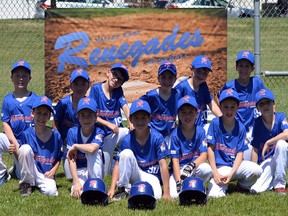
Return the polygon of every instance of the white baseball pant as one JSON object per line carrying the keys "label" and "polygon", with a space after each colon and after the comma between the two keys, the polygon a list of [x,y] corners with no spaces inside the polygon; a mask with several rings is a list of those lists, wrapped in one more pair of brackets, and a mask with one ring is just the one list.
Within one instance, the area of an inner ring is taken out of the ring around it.
{"label": "white baseball pant", "polygon": [[274,188],[285,188],[286,186],[286,172],[288,164],[288,144],[287,142],[283,140],[279,140],[276,145],[274,155],[271,157],[262,162],[260,166],[263,170],[262,174],[261,175],[253,186],[251,187],[251,191],[258,193],[268,191]]}
{"label": "white baseball pant", "polygon": [[20,147],[18,152],[19,156],[18,156],[20,171],[20,184],[23,183],[28,183],[32,186],[35,186],[39,188],[41,193],[52,196],[58,196],[58,193],[56,183],[54,179],[47,178],[43,174],[38,171],[36,166],[34,162],[34,153],[30,145],[26,144],[25,144]]}
{"label": "white baseball pant", "polygon": [[[193,176],[201,178],[204,182],[205,183],[211,178],[212,174],[212,170],[209,164],[207,163],[203,163],[198,166],[198,167],[193,170],[191,176]],[[176,181],[173,174],[170,177],[170,182],[169,180],[170,188],[170,196],[173,198],[178,198],[177,188]],[[183,168],[184,170],[185,166],[183,166],[180,171],[180,176],[183,172]]]}
{"label": "white baseball pant", "polygon": [[[248,189],[254,184],[260,175],[261,175],[262,171],[261,167],[257,164],[253,162],[249,161],[242,161],[242,162],[238,169],[232,178],[231,181],[238,181],[238,183],[237,183],[241,188]],[[214,179],[213,177],[210,181],[208,188],[208,196],[216,198],[222,197],[226,196],[226,192],[228,188],[228,184],[224,185],[219,185],[215,183]],[[226,166],[222,166],[217,169],[219,174],[222,175],[228,175],[232,169],[232,167]]]}
{"label": "white baseball pant", "polygon": [[[0,178],[2,178],[5,174],[6,170],[7,172],[7,168],[6,166],[3,162],[2,158],[3,154],[3,152],[9,152],[9,149],[10,143],[6,134],[2,133],[0,133]],[[16,174],[19,179],[20,177],[20,172],[19,163],[17,159],[16,159],[14,155],[13,156],[13,160],[16,167]]]}
{"label": "white baseball pant", "polygon": [[130,149],[125,149],[120,153],[119,158],[119,179],[117,183],[118,188],[119,187],[125,187],[125,191],[129,192],[132,184],[138,181],[146,181],[152,186],[154,194],[155,199],[160,199],[162,196],[162,190],[161,185],[159,180],[155,175],[147,173],[140,169],[137,163],[137,161],[133,153]]}
{"label": "white baseball pant", "polygon": [[120,144],[124,137],[129,133],[129,129],[127,128],[121,128],[123,127],[119,128],[119,133],[112,133],[105,137],[104,139],[103,150],[105,162],[104,167],[104,176],[109,175],[111,175],[113,170],[114,165],[113,160],[114,151],[117,145]]}

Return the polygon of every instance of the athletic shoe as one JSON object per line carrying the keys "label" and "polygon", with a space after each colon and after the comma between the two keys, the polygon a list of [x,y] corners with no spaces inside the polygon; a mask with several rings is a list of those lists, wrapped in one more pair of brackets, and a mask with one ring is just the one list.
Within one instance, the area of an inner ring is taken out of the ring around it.
{"label": "athletic shoe", "polygon": [[0,180],[0,185],[2,185],[9,181],[11,178],[11,177],[7,171],[6,171],[4,175]]}
{"label": "athletic shoe", "polygon": [[275,188],[275,192],[280,195],[286,195],[287,192],[285,188]]}
{"label": "athletic shoe", "polygon": [[253,193],[252,191],[254,190],[250,190],[242,187],[237,183],[237,188],[238,192],[246,194],[250,193],[254,194]]}
{"label": "athletic shoe", "polygon": [[125,187],[119,187],[117,192],[112,199],[112,200],[117,201],[122,200],[120,199],[127,198],[129,195],[129,193],[125,191]]}
{"label": "athletic shoe", "polygon": [[19,179],[17,178],[16,169],[16,165],[14,164],[13,166],[9,168],[8,172],[10,175],[12,179]]}
{"label": "athletic shoe", "polygon": [[31,195],[32,193],[32,186],[28,183],[21,183],[19,186],[21,190],[21,196],[23,197],[27,197]]}

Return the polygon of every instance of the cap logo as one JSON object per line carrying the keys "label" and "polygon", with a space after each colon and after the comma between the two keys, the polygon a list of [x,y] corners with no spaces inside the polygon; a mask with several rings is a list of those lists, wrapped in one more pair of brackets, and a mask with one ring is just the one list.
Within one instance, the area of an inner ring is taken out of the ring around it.
{"label": "cap logo", "polygon": [[201,62],[202,63],[207,64],[208,60],[208,58],[206,57],[202,57]]}
{"label": "cap logo", "polygon": [[233,89],[229,89],[226,91],[226,95],[233,95],[231,94],[235,91]]}
{"label": "cap logo", "polygon": [[90,104],[90,98],[85,98],[84,97],[82,105],[83,104]]}
{"label": "cap logo", "polygon": [[136,107],[143,107],[144,101],[142,100],[138,100],[136,104]]}
{"label": "cap logo", "polygon": [[146,188],[146,185],[144,184],[139,184],[138,187],[138,192],[145,192]]}
{"label": "cap logo", "polygon": [[262,94],[262,96],[265,95],[266,89],[261,89],[259,92],[260,97]]}
{"label": "cap logo", "polygon": [[41,99],[41,102],[45,102],[47,105],[48,101],[48,98],[45,96],[44,95]]}
{"label": "cap logo", "polygon": [[196,180],[193,180],[193,179],[189,181],[189,187],[195,188],[196,186]]}
{"label": "cap logo", "polygon": [[182,102],[188,102],[190,98],[190,96],[185,96],[182,98]]}
{"label": "cap logo", "polygon": [[92,188],[97,188],[97,180],[91,180],[89,183],[89,187]]}
{"label": "cap logo", "polygon": [[244,51],[242,54],[242,57],[247,57],[248,59],[249,53],[248,51]]}
{"label": "cap logo", "polygon": [[76,72],[76,74],[78,74],[82,75],[83,70],[81,69],[77,69]]}
{"label": "cap logo", "polygon": [[18,66],[22,66],[26,63],[23,61],[19,61],[18,64]]}

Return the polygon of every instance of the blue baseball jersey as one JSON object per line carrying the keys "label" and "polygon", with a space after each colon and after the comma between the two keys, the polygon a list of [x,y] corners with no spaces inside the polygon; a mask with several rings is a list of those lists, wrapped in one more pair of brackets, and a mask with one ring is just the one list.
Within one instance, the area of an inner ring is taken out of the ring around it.
{"label": "blue baseball jersey", "polygon": [[55,107],[54,109],[55,111],[54,119],[57,123],[58,125],[58,129],[60,133],[63,140],[64,141],[65,141],[67,136],[68,130],[72,127],[80,125],[80,123],[77,117],[76,116],[77,112],[78,111],[73,109],[72,100],[72,94],[70,94],[61,99],[59,101]]}
{"label": "blue baseball jersey", "polygon": [[177,112],[177,105],[179,98],[180,100],[180,95],[178,91],[176,89],[172,89],[171,91],[171,95],[167,101],[166,99],[166,101],[162,99],[157,91],[157,89],[153,89],[141,97],[140,99],[145,100],[149,103],[151,110],[152,119],[150,123],[150,126],[154,128],[158,131],[165,137],[171,134],[172,128],[173,127],[176,120]]}
{"label": "blue baseball jersey", "polygon": [[192,89],[187,79],[179,83],[175,88],[179,90],[180,92],[180,97],[183,97],[187,95],[192,96],[196,99],[196,101],[198,104],[198,116],[196,120],[196,124],[202,126],[203,126],[206,124],[207,124],[208,115],[207,110],[208,110],[207,105],[211,103],[212,99],[212,97],[209,90],[206,82],[200,84],[198,92],[194,91],[194,89]]}
{"label": "blue baseball jersey", "polygon": [[[181,127],[179,127],[174,130],[173,131],[171,135],[170,157],[171,159],[176,158],[180,159],[179,160],[180,168],[189,163],[196,160],[200,155],[202,153],[203,153],[207,152],[207,148],[206,135],[205,130],[200,126],[196,126],[195,133],[191,140],[187,139],[182,132],[182,131]],[[171,168],[172,167],[172,163],[170,163]]]}
{"label": "blue baseball jersey", "polygon": [[249,148],[244,143],[246,135],[246,130],[244,125],[240,122],[236,120],[234,129],[230,133],[226,132],[223,124],[222,117],[218,117],[213,119],[210,124],[207,135],[207,143],[214,146],[214,150],[216,166],[228,166],[233,167],[237,152],[243,152]]}
{"label": "blue baseball jersey", "polygon": [[4,97],[2,104],[1,118],[2,122],[5,122],[9,124],[11,128],[16,139],[19,140],[23,131],[28,128],[34,125],[33,117],[31,115],[32,107],[34,100],[37,96],[35,93],[31,92],[30,94],[24,101],[20,102],[14,97],[13,93],[10,93]]}
{"label": "blue baseball jersey", "polygon": [[236,91],[238,93],[240,101],[239,108],[237,112],[236,118],[241,121],[241,123],[245,125],[247,132],[249,129],[249,127],[253,126],[254,122],[257,117],[261,115],[259,111],[257,110],[256,105],[256,101],[255,96],[257,92],[265,87],[262,81],[259,77],[250,77],[250,81],[248,85],[246,86],[242,86],[238,83],[236,79],[231,81],[227,82],[221,90],[220,89],[219,95],[223,90],[228,89],[232,89]]}
{"label": "blue baseball jersey", "polygon": [[137,161],[138,165],[143,171],[157,176],[160,181],[162,181],[161,176],[159,162],[160,160],[169,156],[169,151],[166,142],[164,138],[156,129],[150,128],[150,134],[148,139],[144,146],[142,146],[137,142],[134,131],[131,132],[125,136],[120,145],[116,159],[119,160],[119,153],[125,149],[131,149]]}
{"label": "blue baseball jersey", "polygon": [[[282,112],[275,112],[275,119],[274,124],[272,129],[270,130],[266,128],[261,117],[261,116],[256,119],[255,122],[253,129],[253,139],[251,143],[251,145],[257,149],[258,149],[258,161],[259,165],[263,160],[262,159],[262,152],[265,142],[283,132],[284,130],[288,129],[288,123],[287,125],[286,115]],[[264,156],[265,160],[266,159],[273,156],[275,151],[276,143],[272,144],[274,145],[269,146],[269,151]]]}
{"label": "blue baseball jersey", "polygon": [[[99,149],[102,149],[103,146],[104,132],[99,126],[98,128],[95,124],[94,129],[86,143],[84,143],[84,142],[81,135],[81,126],[75,127],[73,127],[68,130],[67,139],[67,147],[68,151],[74,144],[91,144],[89,143],[97,144],[99,145]],[[85,154],[85,152],[77,150],[77,156],[76,163],[77,169],[82,168],[86,168],[87,166],[87,160]]]}
{"label": "blue baseball jersey", "polygon": [[53,132],[51,136],[47,142],[42,142],[37,136],[34,127],[30,127],[23,132],[21,139],[21,145],[26,144],[30,145],[34,154],[34,159],[37,169],[40,173],[44,174],[48,171],[50,171],[57,162],[60,161],[63,153],[61,150],[63,142],[60,133],[56,130],[52,129]]}
{"label": "blue baseball jersey", "polygon": [[[123,127],[122,122],[121,108],[127,103],[126,99],[125,99],[123,91],[121,86],[118,88],[113,90],[113,93],[110,100],[106,97],[102,88],[102,82],[95,84],[91,87],[90,93],[90,97],[94,99],[95,99],[96,103],[97,103],[98,107],[97,115],[103,119],[114,124],[118,125],[119,127]],[[106,126],[103,128],[106,134],[107,135],[108,135],[113,132]]]}

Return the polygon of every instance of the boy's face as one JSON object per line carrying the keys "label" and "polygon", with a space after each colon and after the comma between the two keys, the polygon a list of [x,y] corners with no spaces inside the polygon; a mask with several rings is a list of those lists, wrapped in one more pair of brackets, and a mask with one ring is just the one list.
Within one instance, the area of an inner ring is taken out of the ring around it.
{"label": "boy's face", "polygon": [[162,89],[167,91],[171,91],[172,88],[176,80],[176,76],[170,71],[165,71],[158,76],[158,80],[160,85]]}
{"label": "boy's face", "polygon": [[207,68],[191,68],[193,77],[193,81],[197,84],[199,85],[205,82],[210,72],[211,71]]}
{"label": "boy's face", "polygon": [[121,70],[117,69],[112,69],[114,70],[109,70],[107,74],[108,82],[110,87],[113,88],[118,88],[122,86],[125,80],[125,76]]}
{"label": "boy's face", "polygon": [[241,59],[243,60],[239,60],[236,64],[236,70],[237,70],[239,74],[239,78],[241,79],[242,78],[246,78],[246,79],[250,77],[251,74],[254,69],[254,67],[251,63],[251,62],[245,59]]}
{"label": "boy's face", "polygon": [[74,95],[79,96],[80,98],[84,97],[89,87],[89,83],[86,79],[82,77],[80,77],[76,78],[70,85],[71,90],[72,89]]}
{"label": "boy's face", "polygon": [[31,78],[31,77],[29,73],[26,69],[20,67],[16,69],[12,72],[11,79],[14,84],[15,89],[27,89],[28,83],[30,82]]}
{"label": "boy's face", "polygon": [[135,130],[139,131],[143,131],[146,130],[151,119],[150,115],[147,112],[143,111],[139,111],[135,113],[131,116],[130,115],[130,120],[133,125],[135,129]]}
{"label": "boy's face", "polygon": [[77,116],[81,125],[83,129],[91,129],[94,125],[96,123],[97,115],[95,112],[89,109],[82,109],[84,110],[80,110],[77,114]]}
{"label": "boy's face", "polygon": [[193,106],[186,104],[188,105],[184,105],[179,109],[178,114],[179,119],[182,123],[182,125],[186,126],[190,126],[194,125],[196,119],[198,114],[198,112]]}
{"label": "boy's face", "polygon": [[47,106],[43,105],[44,106],[40,106],[32,110],[32,116],[34,119],[35,126],[40,127],[45,127],[47,122],[49,121],[51,116],[51,112],[49,108]]}
{"label": "boy's face", "polygon": [[231,98],[228,98],[224,100],[220,103],[220,108],[222,112],[223,116],[223,118],[229,119],[233,119],[235,116],[239,107],[239,105],[236,100],[235,100]]}
{"label": "boy's face", "polygon": [[274,102],[271,100],[264,98],[265,99],[261,99],[257,104],[257,109],[261,112],[262,116],[271,115],[274,113]]}

